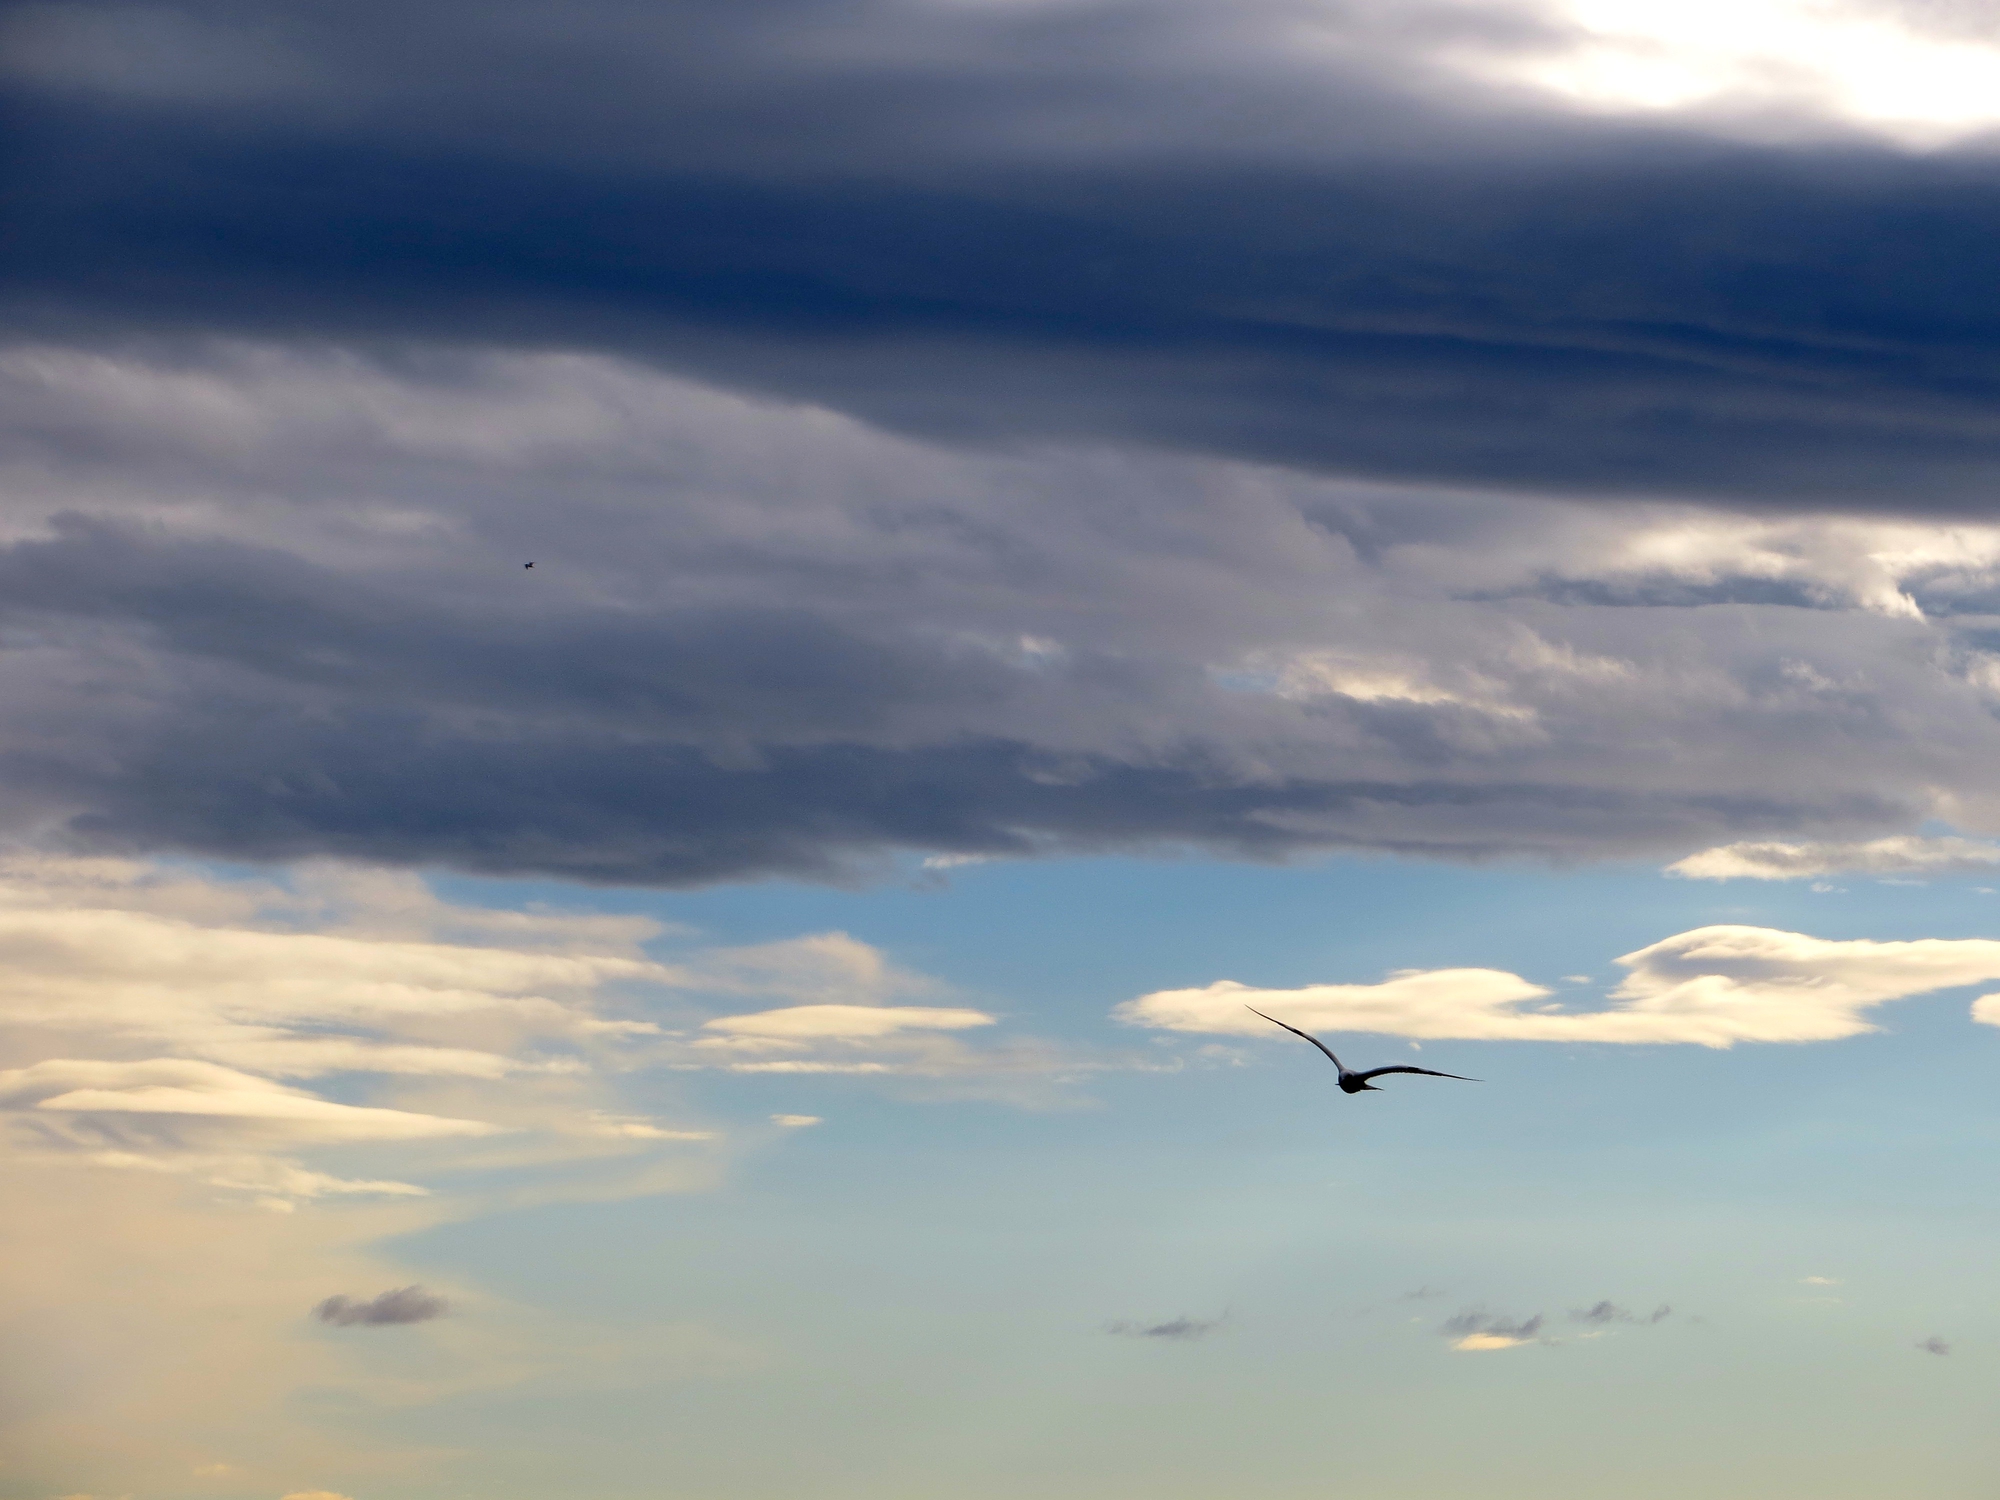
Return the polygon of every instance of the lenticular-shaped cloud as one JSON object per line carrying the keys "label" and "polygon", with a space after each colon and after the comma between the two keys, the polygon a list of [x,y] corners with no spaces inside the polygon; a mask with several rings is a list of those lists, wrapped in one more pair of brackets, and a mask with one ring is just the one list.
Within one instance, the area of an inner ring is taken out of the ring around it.
{"label": "lenticular-shaped cloud", "polygon": [[[1617,959],[1629,974],[1610,994],[1616,1005],[1581,1014],[1540,1002],[1551,991],[1512,974],[1491,970],[1412,971],[1373,985],[1318,985],[1267,991],[1224,980],[1199,989],[1161,991],[1123,1003],[1112,1012],[1121,1021],[1176,1031],[1254,1035],[1270,1028],[1245,1008],[1252,1005],[1309,1030],[1371,1032],[1420,1038],[1694,1044],[1722,1048],[1741,1042],[1829,1041],[1875,1030],[1866,1013],[1884,1002],[2000,978],[2000,941],[1981,939],[1835,940],[1748,926],[1711,926],[1684,933]],[[2000,1025],[2000,995],[1975,1003],[1974,1018]]]}
{"label": "lenticular-shaped cloud", "polygon": [[1962,838],[1902,835],[1857,842],[1742,842],[1701,851],[1670,864],[1665,873],[1691,879],[1725,880],[1729,879],[1790,880],[1837,874],[1923,876],[1962,873],[1989,873],[2000,861],[2000,845]]}
{"label": "lenticular-shaped cloud", "polygon": [[401,1140],[491,1135],[502,1129],[492,1123],[419,1114],[400,1110],[345,1105],[278,1083],[209,1063],[177,1059],[122,1062],[58,1059],[0,1073],[0,1107],[89,1115],[165,1115],[254,1124],[305,1141],[328,1142]]}

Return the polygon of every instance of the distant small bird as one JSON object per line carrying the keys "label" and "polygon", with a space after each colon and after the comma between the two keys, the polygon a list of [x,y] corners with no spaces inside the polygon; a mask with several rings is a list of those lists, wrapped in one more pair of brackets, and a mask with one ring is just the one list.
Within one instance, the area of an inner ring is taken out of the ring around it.
{"label": "distant small bird", "polygon": [[1378,1091],[1368,1080],[1388,1074],[1414,1074],[1468,1081],[1481,1081],[1464,1077],[1408,1065],[1391,1065],[1360,1072],[1350,1071],[1329,1048],[1315,1037],[1246,1005],[1253,1013],[1308,1041],[1322,1052],[1339,1070],[1338,1085],[1343,1092],[1350,1094],[1362,1091]]}
{"label": "distant small bird", "polygon": [[524,563],[524,568],[531,569],[535,566],[534,562],[531,561]]}

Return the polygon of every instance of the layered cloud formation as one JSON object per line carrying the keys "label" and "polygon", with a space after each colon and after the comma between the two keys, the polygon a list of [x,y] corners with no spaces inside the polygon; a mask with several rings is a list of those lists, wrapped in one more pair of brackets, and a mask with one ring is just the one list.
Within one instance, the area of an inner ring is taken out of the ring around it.
{"label": "layered cloud formation", "polygon": [[1071,448],[969,453],[883,435],[821,409],[742,400],[595,355],[460,355],[388,360],[326,348],[211,343],[112,355],[42,347],[0,359],[14,455],[0,513],[0,676],[12,708],[0,737],[1,819],[17,832],[118,852],[176,849],[239,858],[343,857],[646,883],[883,871],[900,849],[942,860],[1083,850],[1195,847],[1258,858],[1355,847],[1454,857],[1666,855],[1741,842],[1879,839],[1933,818],[2000,827],[1989,771],[2000,751],[2000,530],[1851,519],[1750,519],[1663,505],[1609,507],[1340,482],[1246,465]]}
{"label": "layered cloud formation", "polygon": [[[661,1078],[692,1071],[853,1074],[929,1081],[1023,1101],[1098,1070],[1140,1063],[1012,1035],[974,1047],[953,1034],[997,1025],[994,1015],[961,1006],[906,1003],[942,992],[937,982],[896,969],[879,951],[838,932],[733,949],[678,942],[645,919],[484,910],[441,902],[413,877],[316,868],[286,881],[227,881],[130,862],[18,856],[0,872],[0,952],[10,979],[0,1003],[0,1114],[17,1148],[47,1162],[186,1175],[228,1197],[286,1210],[316,1200],[427,1197],[441,1181],[478,1193],[643,1192],[700,1178],[699,1152],[720,1149],[727,1133],[697,1122],[662,1120],[644,1106]],[[817,1123],[813,1116],[783,1114],[780,1128]],[[647,953],[663,937],[675,950],[670,961]]]}

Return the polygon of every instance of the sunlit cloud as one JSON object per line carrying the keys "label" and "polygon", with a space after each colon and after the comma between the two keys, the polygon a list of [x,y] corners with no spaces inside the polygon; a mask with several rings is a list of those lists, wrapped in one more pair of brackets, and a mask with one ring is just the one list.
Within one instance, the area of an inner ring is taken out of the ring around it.
{"label": "sunlit cloud", "polygon": [[1923,876],[1989,872],[2000,863],[2000,845],[1958,837],[1901,835],[1859,842],[1742,842],[1701,851],[1666,866],[1667,874],[1693,879],[1722,880],[1734,879],[1781,880],[1805,879],[1837,874],[1888,876]]}
{"label": "sunlit cloud", "polygon": [[[1551,990],[1505,971],[1478,969],[1407,971],[1375,984],[1322,984],[1283,990],[1259,989],[1226,979],[1198,989],[1160,991],[1123,1003],[1112,1012],[1119,1021],[1173,1031],[1253,1035],[1269,1029],[1248,1006],[1307,1028],[1431,1038],[1630,1043],[1689,1043],[1724,1049],[1739,1042],[1830,1041],[1875,1030],[1867,1012],[1882,1003],[2000,978],[2000,941],[1983,939],[1827,940],[1778,930],[1743,926],[1711,926],[1684,933],[1616,959],[1628,972],[1604,1010],[1577,1013],[1547,999]],[[1974,1019],[2000,1025],[2000,995],[1976,1002]]]}
{"label": "sunlit cloud", "polygon": [[1468,59],[1485,75],[1530,84],[1586,108],[1611,111],[1788,110],[1871,128],[1914,145],[1937,145],[2000,122],[2000,50],[1987,32],[1922,26],[1926,12],[1896,4],[1819,3],[1815,0],[1692,0],[1667,6],[1650,0],[1557,0],[1539,9],[1551,25],[1546,42]]}
{"label": "sunlit cloud", "polygon": [[1539,1314],[1523,1319],[1499,1317],[1478,1311],[1466,1311],[1446,1320],[1438,1331],[1452,1339],[1451,1349],[1461,1352],[1492,1352],[1543,1341],[1541,1335],[1546,1318]]}

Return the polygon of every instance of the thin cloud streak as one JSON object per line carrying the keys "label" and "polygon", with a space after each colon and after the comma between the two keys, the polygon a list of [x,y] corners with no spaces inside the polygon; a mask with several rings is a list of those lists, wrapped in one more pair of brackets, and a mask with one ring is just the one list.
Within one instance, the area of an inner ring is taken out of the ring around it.
{"label": "thin cloud streak", "polygon": [[1127,1321],[1115,1321],[1105,1326],[1105,1332],[1120,1336],[1177,1341],[1192,1341],[1201,1339],[1220,1326],[1224,1319],[1195,1319],[1184,1315],[1161,1323],[1149,1325]]}

